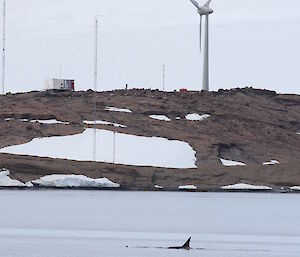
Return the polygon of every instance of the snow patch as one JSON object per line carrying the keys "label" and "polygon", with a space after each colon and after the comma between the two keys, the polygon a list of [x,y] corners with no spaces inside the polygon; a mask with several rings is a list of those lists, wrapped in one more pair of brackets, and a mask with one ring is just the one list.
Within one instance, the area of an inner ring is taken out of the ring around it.
{"label": "snow patch", "polygon": [[35,119],[37,120],[32,120],[29,122],[33,123],[38,122],[36,123],[45,124],[58,124],[69,125],[69,123],[68,122],[64,122],[56,120],[56,119],[43,120],[39,120]]}
{"label": "snow patch", "polygon": [[225,186],[223,186],[222,189],[227,190],[272,190],[272,188],[268,186],[259,186],[248,184],[240,183],[238,184],[231,185]]}
{"label": "snow patch", "polygon": [[0,187],[23,187],[27,186],[23,183],[17,180],[14,180],[9,177],[10,173],[10,171],[5,169],[2,169],[2,171],[0,171]]}
{"label": "snow patch", "polygon": [[188,120],[191,121],[203,121],[205,119],[209,118],[210,116],[209,114],[205,114],[201,115],[195,113],[193,114],[188,114],[184,117]]}
{"label": "snow patch", "polygon": [[[31,120],[27,119],[18,119],[19,121],[24,122],[38,123],[43,124],[58,124],[69,125],[69,122],[65,122],[59,121],[55,119],[42,120],[38,119]],[[6,118],[5,121],[9,121],[14,120],[13,118]]]}
{"label": "snow patch", "polygon": [[300,186],[294,186],[290,187],[291,190],[296,191],[300,191]]}
{"label": "snow patch", "polygon": [[32,183],[39,186],[48,187],[69,188],[69,187],[78,188],[116,188],[120,187],[120,185],[111,181],[107,178],[93,179],[83,175],[49,175],[36,180],[33,180]]}
{"label": "snow patch", "polygon": [[263,165],[275,165],[280,164],[279,161],[275,160],[272,160],[268,162],[264,162]]}
{"label": "snow patch", "polygon": [[107,111],[118,112],[131,113],[133,112],[129,109],[122,108],[112,107],[105,107],[105,110]]}
{"label": "snow patch", "polygon": [[184,186],[179,186],[178,189],[181,190],[197,190],[197,187],[194,185],[186,185]]}
{"label": "snow patch", "polygon": [[[101,162],[140,166],[147,166],[173,168],[198,168],[195,164],[196,160],[196,153],[188,143],[176,140],[169,140],[165,138],[155,137],[147,137],[131,135],[120,133],[116,133],[106,130],[96,129],[97,144],[96,155],[96,161]],[[80,134],[65,136],[59,136],[40,138],[36,138],[29,142],[24,144],[7,147],[0,149],[1,153],[13,154],[65,159],[79,161],[93,161],[93,143],[94,129],[87,128]]]}
{"label": "snow patch", "polygon": [[126,126],[121,124],[114,123],[101,120],[92,121],[88,121],[86,119],[83,123],[87,125],[94,125],[95,121],[96,123],[96,125],[105,125],[117,127],[124,128],[126,128]]}
{"label": "snow patch", "polygon": [[163,121],[169,122],[172,120],[167,117],[168,116],[162,115],[150,115],[149,117],[153,119]]}
{"label": "snow patch", "polygon": [[34,187],[34,186],[31,181],[28,182],[27,183],[26,181],[25,186],[31,188],[29,187]]}
{"label": "snow patch", "polygon": [[246,164],[244,163],[231,160],[228,160],[220,158],[220,160],[223,165],[228,167],[233,166],[245,166]]}

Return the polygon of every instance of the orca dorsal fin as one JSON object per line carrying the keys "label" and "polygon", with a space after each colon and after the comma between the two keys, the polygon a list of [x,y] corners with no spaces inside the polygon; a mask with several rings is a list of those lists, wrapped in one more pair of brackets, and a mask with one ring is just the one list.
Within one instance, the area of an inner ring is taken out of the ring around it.
{"label": "orca dorsal fin", "polygon": [[181,248],[184,249],[190,249],[190,245],[191,237],[190,237]]}

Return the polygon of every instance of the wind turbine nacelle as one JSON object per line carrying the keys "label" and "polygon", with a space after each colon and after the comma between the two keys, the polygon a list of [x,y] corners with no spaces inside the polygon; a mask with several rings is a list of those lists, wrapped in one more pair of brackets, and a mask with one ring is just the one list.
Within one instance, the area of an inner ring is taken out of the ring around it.
{"label": "wind turbine nacelle", "polygon": [[201,15],[209,15],[213,13],[213,11],[210,7],[204,6],[203,6],[198,9],[198,13]]}

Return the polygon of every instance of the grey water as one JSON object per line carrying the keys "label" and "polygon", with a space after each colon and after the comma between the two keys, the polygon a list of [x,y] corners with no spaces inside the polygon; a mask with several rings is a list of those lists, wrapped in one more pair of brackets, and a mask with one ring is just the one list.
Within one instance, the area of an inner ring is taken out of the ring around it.
{"label": "grey water", "polygon": [[[159,192],[126,192],[92,191],[9,191],[0,191],[0,257],[11,257],[126,257],[169,257],[195,256],[216,257],[287,257],[300,256],[300,195],[287,194],[249,193],[191,193]],[[193,249],[189,251],[164,249],[163,247],[182,245],[190,235],[192,238],[191,245]]]}

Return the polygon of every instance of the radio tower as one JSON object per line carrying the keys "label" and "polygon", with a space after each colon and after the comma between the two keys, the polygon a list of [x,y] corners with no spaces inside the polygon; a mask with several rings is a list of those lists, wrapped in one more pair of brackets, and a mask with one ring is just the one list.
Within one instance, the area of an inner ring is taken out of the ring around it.
{"label": "radio tower", "polygon": [[97,109],[97,95],[98,77],[98,18],[99,17],[95,16],[95,54],[94,73],[94,91],[95,89],[94,96],[94,129],[93,148],[93,160],[95,163],[96,159],[96,153],[97,143],[96,145],[97,137],[96,123]]}
{"label": "radio tower", "polygon": [[6,0],[3,0],[3,33],[2,50],[2,94],[6,93],[5,92],[5,52],[6,34]]}

